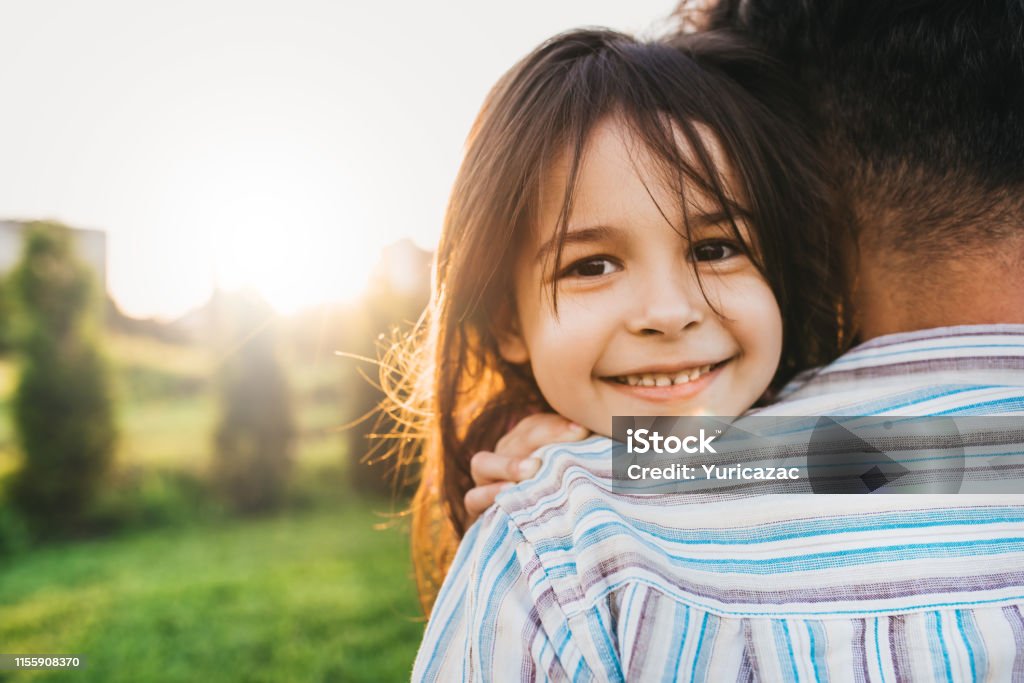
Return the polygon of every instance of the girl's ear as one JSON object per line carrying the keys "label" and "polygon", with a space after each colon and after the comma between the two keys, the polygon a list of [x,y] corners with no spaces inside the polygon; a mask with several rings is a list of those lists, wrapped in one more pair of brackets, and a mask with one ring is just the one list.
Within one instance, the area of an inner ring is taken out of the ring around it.
{"label": "girl's ear", "polygon": [[504,360],[512,364],[523,364],[529,362],[529,351],[521,332],[518,318],[514,305],[505,305],[496,315],[494,323],[495,334],[498,344],[499,353]]}

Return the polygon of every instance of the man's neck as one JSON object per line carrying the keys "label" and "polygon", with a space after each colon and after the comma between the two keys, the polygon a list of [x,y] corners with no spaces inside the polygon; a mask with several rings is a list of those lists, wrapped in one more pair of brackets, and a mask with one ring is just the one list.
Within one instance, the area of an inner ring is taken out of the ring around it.
{"label": "man's neck", "polygon": [[861,342],[887,334],[958,325],[1006,323],[1024,323],[1024,241],[1019,241],[1015,249],[1008,248],[989,258],[906,259],[902,267],[893,266],[891,258],[873,258],[870,251],[862,250],[858,275],[851,289],[855,325]]}

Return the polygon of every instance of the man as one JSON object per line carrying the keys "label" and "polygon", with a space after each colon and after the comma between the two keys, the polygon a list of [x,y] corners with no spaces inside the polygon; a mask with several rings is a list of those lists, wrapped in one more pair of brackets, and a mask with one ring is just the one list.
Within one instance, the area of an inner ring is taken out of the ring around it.
{"label": "man", "polygon": [[[799,680],[1024,680],[1024,506],[1018,498],[980,500],[963,497],[763,497],[737,505],[680,506],[674,517],[642,506],[601,507],[599,494],[587,496],[584,478],[553,450],[530,500],[515,488],[472,529],[464,544],[485,547],[501,531],[520,539],[509,571],[484,579],[492,564],[484,554],[469,558],[494,603],[512,604],[498,623],[473,623],[500,631],[476,662],[502,661],[501,648],[521,654],[525,669],[502,672],[513,680],[532,672],[600,679],[744,678]],[[833,171],[852,217],[857,242],[847,249],[853,275],[848,285],[859,346],[787,391],[765,414],[1024,415],[1024,33],[1024,4],[1018,0],[964,2],[873,0],[725,0],[708,11],[705,25],[743,30],[793,70],[819,109],[822,143],[832,154]],[[473,458],[475,488],[465,498],[470,514],[480,514],[507,484],[536,474],[541,462],[523,458],[543,444],[580,439],[578,428],[550,415],[529,418],[501,441],[495,452]],[[539,548],[530,539],[560,505],[589,511],[537,537],[561,536],[565,543]],[[431,620],[455,613],[442,596]],[[480,651],[480,639],[467,643],[466,653]],[[469,568],[457,564],[452,584]],[[536,502],[546,493],[551,506]]]}

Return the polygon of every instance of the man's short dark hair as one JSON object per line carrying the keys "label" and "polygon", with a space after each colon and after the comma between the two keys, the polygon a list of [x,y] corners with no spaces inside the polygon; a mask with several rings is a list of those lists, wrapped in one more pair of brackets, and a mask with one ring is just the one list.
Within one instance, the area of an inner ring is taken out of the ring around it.
{"label": "man's short dark hair", "polygon": [[790,66],[806,86],[821,115],[822,137],[844,194],[850,199],[858,227],[867,228],[881,244],[940,254],[966,236],[994,238],[1024,234],[1024,0],[721,0],[707,13],[707,26],[740,28]]}

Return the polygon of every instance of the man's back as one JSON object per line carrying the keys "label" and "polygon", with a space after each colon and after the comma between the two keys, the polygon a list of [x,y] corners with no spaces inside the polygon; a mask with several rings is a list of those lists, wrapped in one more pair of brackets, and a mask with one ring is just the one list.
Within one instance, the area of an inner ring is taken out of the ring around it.
{"label": "man's back", "polygon": [[[610,441],[598,437],[578,444],[548,447],[539,477],[507,491],[467,537],[433,613],[417,663],[416,676],[432,680],[547,677],[552,679],[643,680],[1016,680],[1024,676],[1024,499],[945,496],[763,496],[715,501],[690,495],[629,496],[612,491]],[[811,378],[766,413],[797,415],[816,405],[831,414],[1024,414],[1024,325],[934,330],[879,339],[853,350]]]}

